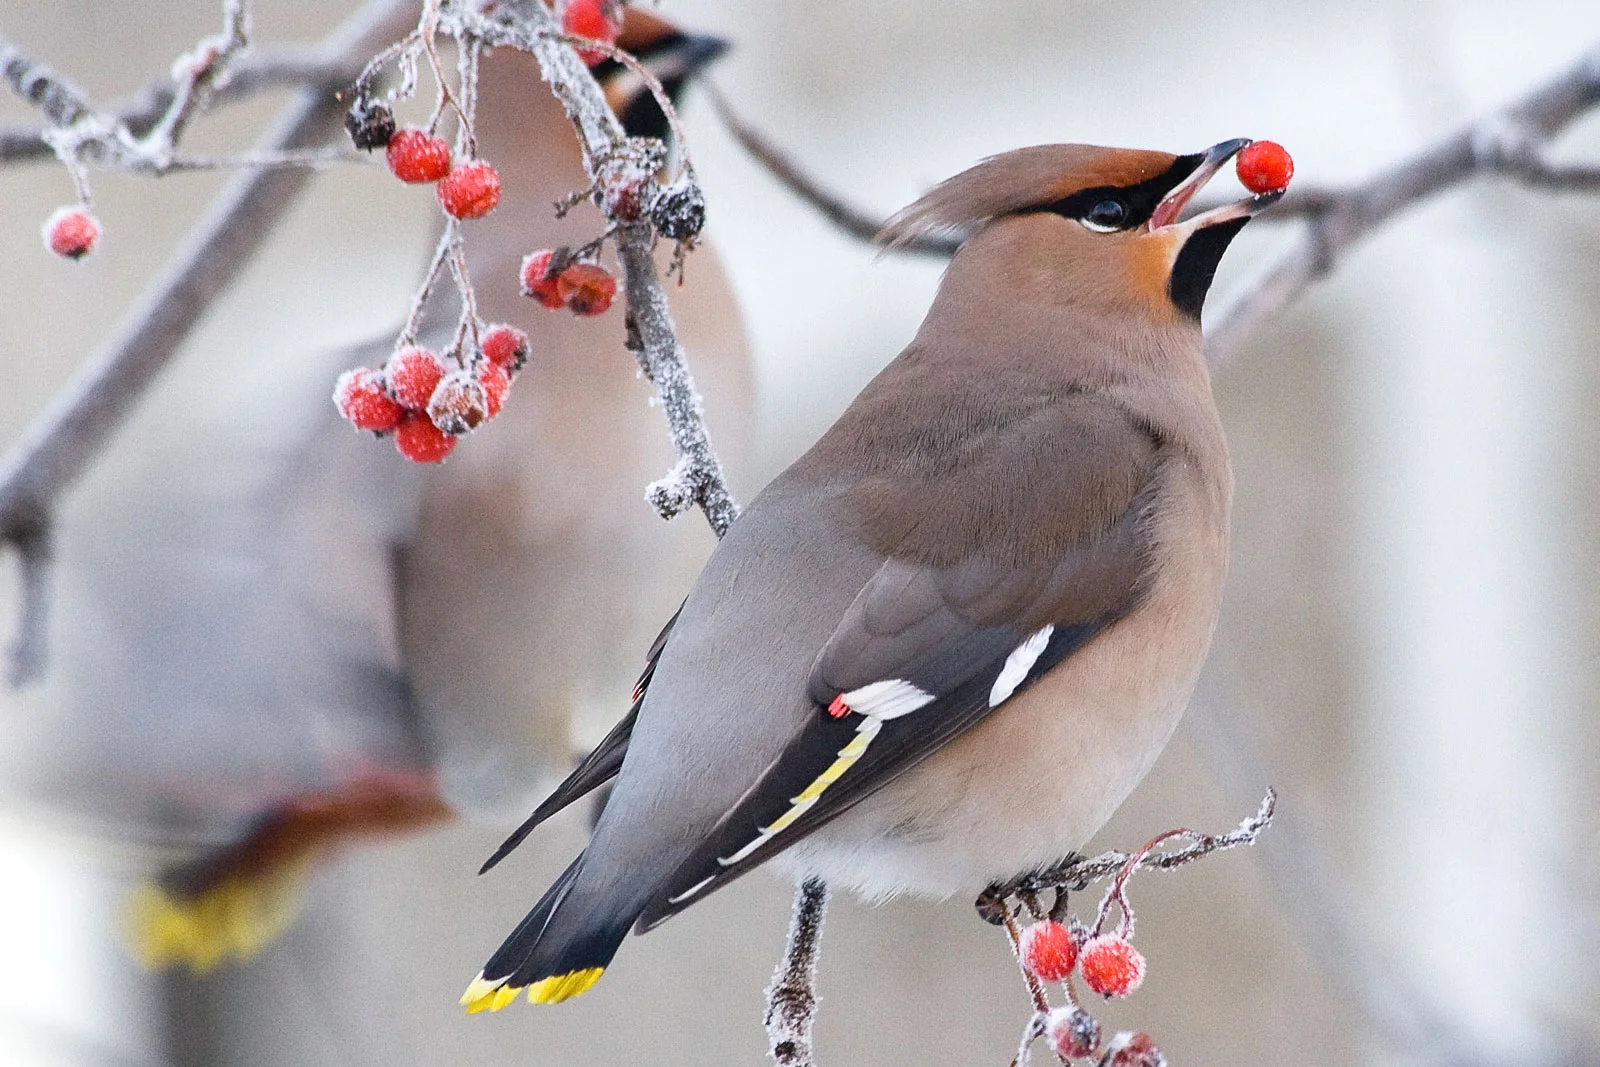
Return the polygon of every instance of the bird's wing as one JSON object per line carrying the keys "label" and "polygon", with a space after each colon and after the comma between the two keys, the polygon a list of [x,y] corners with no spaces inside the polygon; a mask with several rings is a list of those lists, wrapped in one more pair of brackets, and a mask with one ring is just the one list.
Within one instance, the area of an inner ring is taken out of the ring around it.
{"label": "bird's wing", "polygon": [[[863,483],[856,493],[870,536],[891,545],[890,555],[854,599],[816,659],[805,684],[817,710],[689,858],[678,867],[640,919],[641,931],[658,923],[844,812],[984,718],[1135,606],[1148,579],[1148,532],[1144,520],[1160,460],[1161,442],[1150,429],[1109,400],[1087,397],[1027,416],[1026,425],[1007,424],[957,464],[932,476]],[[1045,505],[1024,507],[1016,520],[966,543],[963,528],[987,502],[1015,500],[1020,492]],[[888,503],[902,522],[891,531],[884,499],[898,494],[904,499]]]}
{"label": "bird's wing", "polygon": [[645,666],[633,690],[631,707],[624,717],[572,772],[499,847],[480,868],[480,875],[493,868],[522,842],[534,828],[568,805],[614,778],[620,769],[630,741],[638,714],[662,651],[681,611],[681,606],[664,627],[650,648]]}

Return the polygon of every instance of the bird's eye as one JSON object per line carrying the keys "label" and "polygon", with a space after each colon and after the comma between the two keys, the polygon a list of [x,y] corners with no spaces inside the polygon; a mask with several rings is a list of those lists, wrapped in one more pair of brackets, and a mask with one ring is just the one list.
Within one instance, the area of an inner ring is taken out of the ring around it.
{"label": "bird's eye", "polygon": [[1121,201],[1114,199],[1106,199],[1095,204],[1081,219],[1086,228],[1099,232],[1113,232],[1120,229],[1127,214],[1127,208]]}

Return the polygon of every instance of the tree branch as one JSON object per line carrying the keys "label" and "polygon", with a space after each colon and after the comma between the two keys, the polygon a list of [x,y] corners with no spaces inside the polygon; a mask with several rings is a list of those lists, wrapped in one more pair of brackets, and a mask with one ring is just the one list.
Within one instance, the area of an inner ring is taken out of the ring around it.
{"label": "tree branch", "polygon": [[[84,472],[212,302],[253,258],[309,180],[309,170],[262,170],[241,175],[218,197],[185,245],[111,337],[0,461],[0,537],[21,544],[16,530],[48,518],[57,500]],[[341,57],[346,80],[353,80],[370,54],[407,27],[407,0],[368,0],[329,40],[329,54]],[[262,151],[277,152],[314,144],[339,128],[344,106],[324,88],[306,89],[261,142]],[[43,632],[39,598],[26,602],[20,633]],[[13,674],[19,682],[36,678],[43,657],[33,657],[31,664],[13,659]]]}
{"label": "tree branch", "polygon": [[785,953],[765,993],[767,1004],[765,1023],[770,1043],[770,1054],[779,1067],[814,1067],[812,1032],[817,1002],[815,990],[816,967],[821,930],[828,901],[828,890],[822,881],[810,878],[797,887]]}
{"label": "tree branch", "polygon": [[[646,496],[663,517],[671,517],[691,507],[700,507],[717,536],[723,536],[738,511],[713,448],[684,350],[677,339],[665,291],[653,261],[654,231],[648,221],[619,222],[614,235],[624,277],[629,340],[647,377],[655,384],[678,460],[670,474],[650,487]],[[590,180],[597,180],[608,159],[630,152],[627,135],[606,102],[603,93],[564,38],[553,14],[538,0],[504,0],[490,19],[463,5],[446,4],[440,26],[493,45],[509,45],[533,53],[556,96],[563,103],[576,128]]]}

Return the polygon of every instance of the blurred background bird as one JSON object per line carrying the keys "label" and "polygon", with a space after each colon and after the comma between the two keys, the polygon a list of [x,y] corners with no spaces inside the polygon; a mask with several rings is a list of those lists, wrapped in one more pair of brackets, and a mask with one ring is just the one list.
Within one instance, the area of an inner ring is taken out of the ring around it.
{"label": "blurred background bird", "polygon": [[[495,214],[467,228],[466,259],[481,316],[526,330],[532,351],[502,415],[436,468],[419,468],[341,421],[327,396],[344,367],[385,361],[399,327],[357,348],[303,354],[255,379],[227,367],[177,398],[155,394],[62,524],[46,678],[11,698],[28,735],[7,751],[8,789],[83,817],[86,830],[161,846],[168,856],[156,881],[135,893],[129,914],[136,951],[147,964],[210,968],[256,951],[290,921],[302,876],[320,859],[358,840],[415,832],[463,813],[516,816],[623,710],[651,639],[670,615],[714,538],[702,522],[662,523],[643,500],[643,487],[672,467],[671,446],[623,344],[622,308],[595,319],[545,309],[519,292],[519,261],[536,247],[590,242],[604,223],[588,202],[556,220],[554,203],[587,185],[571,126],[529,56],[506,48],[482,59],[476,129],[480,154],[498,167],[505,193]],[[673,306],[732,470],[747,453],[753,382],[739,311],[712,248],[699,248]],[[722,51],[723,45],[630,7],[619,42],[674,90]],[[615,63],[600,71],[615,107],[644,136],[664,136],[664,117],[642,81]],[[421,341],[442,352],[456,328],[456,294],[446,282],[428,307]]]}

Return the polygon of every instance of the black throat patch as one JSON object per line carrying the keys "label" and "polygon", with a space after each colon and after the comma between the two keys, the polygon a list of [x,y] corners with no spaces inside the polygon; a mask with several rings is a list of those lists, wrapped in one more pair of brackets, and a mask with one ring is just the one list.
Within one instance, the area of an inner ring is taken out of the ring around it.
{"label": "black throat patch", "polygon": [[1222,256],[1231,242],[1250,219],[1242,217],[1202,228],[1191,235],[1180,250],[1173,267],[1168,286],[1170,298],[1179,310],[1196,320],[1200,319],[1205,299]]}

